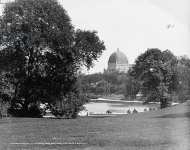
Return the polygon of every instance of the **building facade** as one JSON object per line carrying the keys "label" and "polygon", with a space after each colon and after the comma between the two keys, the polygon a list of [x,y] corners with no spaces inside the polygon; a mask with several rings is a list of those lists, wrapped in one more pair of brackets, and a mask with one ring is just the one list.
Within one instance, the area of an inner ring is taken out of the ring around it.
{"label": "building facade", "polygon": [[110,72],[118,71],[119,72],[124,72],[126,73],[129,69],[129,65],[128,60],[125,54],[118,49],[117,50],[117,51],[111,54],[108,61],[108,66],[107,70]]}

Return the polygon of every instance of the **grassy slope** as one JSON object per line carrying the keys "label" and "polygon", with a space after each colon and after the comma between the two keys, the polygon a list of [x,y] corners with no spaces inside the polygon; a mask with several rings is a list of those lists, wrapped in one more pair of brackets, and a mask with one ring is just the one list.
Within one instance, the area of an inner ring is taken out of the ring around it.
{"label": "grassy slope", "polygon": [[[131,115],[124,115],[115,117],[99,118],[95,118],[87,117],[70,120],[49,119],[13,118],[0,120],[0,150],[11,149],[30,149],[41,150],[46,149],[50,150],[61,149],[74,149],[79,150],[83,149],[88,150],[100,150],[104,149],[109,150],[122,150],[126,149],[133,150],[150,150],[148,149],[157,150],[188,150],[190,146],[190,102],[188,103],[158,111]],[[85,145],[54,145],[50,146],[46,145],[10,145],[15,142],[21,143],[50,142],[54,143],[67,142],[81,142],[88,143]]]}

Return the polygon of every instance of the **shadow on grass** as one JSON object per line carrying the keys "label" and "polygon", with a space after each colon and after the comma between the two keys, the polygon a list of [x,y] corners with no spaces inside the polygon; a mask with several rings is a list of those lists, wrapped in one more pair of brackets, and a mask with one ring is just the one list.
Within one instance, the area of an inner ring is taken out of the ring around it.
{"label": "shadow on grass", "polygon": [[188,113],[183,113],[169,114],[161,116],[153,117],[156,118],[190,118],[190,112],[186,112]]}

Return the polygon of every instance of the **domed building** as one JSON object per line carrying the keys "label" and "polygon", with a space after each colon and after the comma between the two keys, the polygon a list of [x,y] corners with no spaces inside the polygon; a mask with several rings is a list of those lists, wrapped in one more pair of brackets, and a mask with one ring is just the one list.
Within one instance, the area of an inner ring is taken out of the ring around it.
{"label": "domed building", "polygon": [[118,71],[121,72],[127,72],[129,68],[129,65],[128,60],[125,54],[118,49],[117,50],[117,51],[111,54],[108,61],[108,69],[106,69],[110,72]]}

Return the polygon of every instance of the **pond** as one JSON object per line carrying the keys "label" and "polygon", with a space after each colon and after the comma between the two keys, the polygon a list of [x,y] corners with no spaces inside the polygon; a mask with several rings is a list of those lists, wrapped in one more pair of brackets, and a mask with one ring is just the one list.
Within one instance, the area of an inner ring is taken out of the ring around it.
{"label": "pond", "polygon": [[153,103],[155,104],[149,104],[145,105],[141,103],[143,102],[137,101],[133,101],[135,102],[130,101],[112,100],[104,100],[94,99],[96,100],[92,100],[88,103],[84,105],[85,109],[79,113],[79,115],[84,116],[88,115],[103,114],[109,114],[107,113],[114,114],[126,114],[133,113],[135,109],[136,112],[141,112],[153,110],[157,110],[159,108],[159,104]]}

